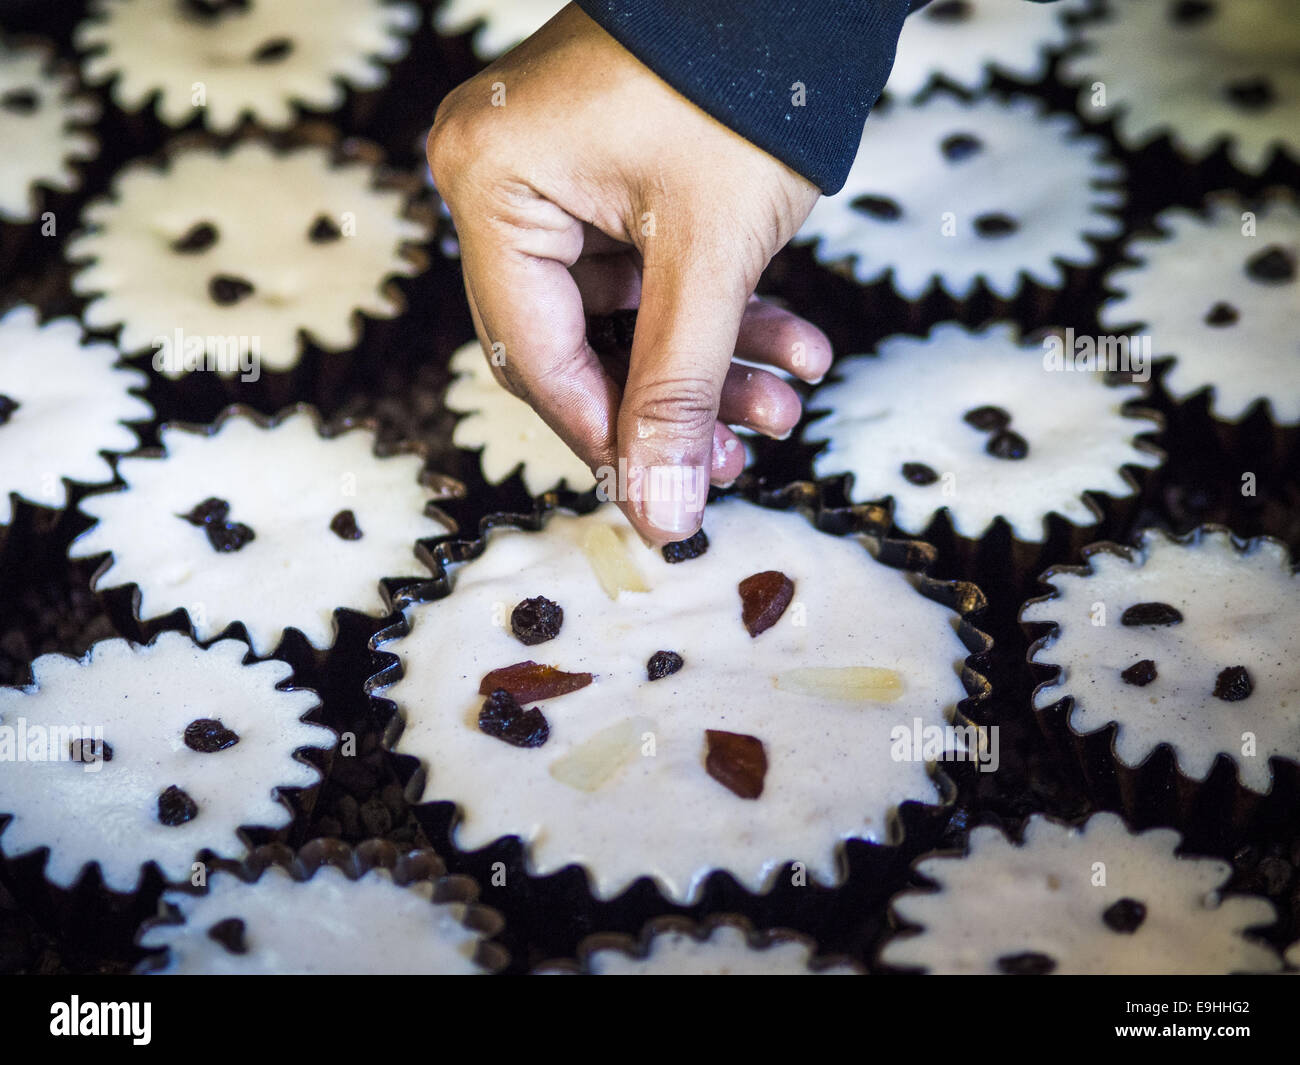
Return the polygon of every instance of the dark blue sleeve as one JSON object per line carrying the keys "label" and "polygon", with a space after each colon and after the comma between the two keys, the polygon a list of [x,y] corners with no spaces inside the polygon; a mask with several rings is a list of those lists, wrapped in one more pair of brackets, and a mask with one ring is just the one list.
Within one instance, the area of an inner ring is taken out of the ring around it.
{"label": "dark blue sleeve", "polygon": [[813,182],[827,195],[841,189],[861,141],[864,124],[890,73],[905,15],[928,0],[576,0],[579,7],[648,67],[703,110]]}

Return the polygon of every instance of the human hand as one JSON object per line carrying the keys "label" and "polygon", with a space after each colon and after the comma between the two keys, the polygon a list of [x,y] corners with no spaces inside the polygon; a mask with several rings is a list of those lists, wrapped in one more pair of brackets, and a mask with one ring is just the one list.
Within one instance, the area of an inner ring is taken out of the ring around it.
{"label": "human hand", "polygon": [[[680,96],[571,3],[536,35],[445,97],[427,143],[431,171],[458,229],[466,291],[478,335],[500,384],[526,400],[606,484],[606,474],[626,461],[626,492],[615,499],[644,537],[658,543],[685,539],[698,529],[709,483],[726,484],[738,477],[745,453],[726,422],[779,438],[792,430],[800,415],[799,395],[773,372],[732,362],[734,356],[816,381],[831,364],[830,342],[815,326],[752,295],[769,260],[795,233],[820,194],[817,187]],[[640,306],[626,382],[616,380],[587,343],[585,316]]]}

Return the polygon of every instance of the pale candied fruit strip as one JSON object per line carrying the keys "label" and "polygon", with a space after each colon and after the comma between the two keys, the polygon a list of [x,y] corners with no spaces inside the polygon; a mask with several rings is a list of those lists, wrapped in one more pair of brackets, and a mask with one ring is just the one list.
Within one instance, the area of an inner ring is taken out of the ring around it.
{"label": "pale candied fruit strip", "polygon": [[626,549],[616,530],[609,525],[597,524],[587,531],[582,543],[582,549],[593,569],[601,586],[611,600],[617,600],[620,591],[648,592],[649,588]]}
{"label": "pale candied fruit strip", "polygon": [[595,793],[640,753],[645,733],[654,731],[654,723],[646,717],[637,716],[622,720],[599,731],[567,752],[551,764],[549,771],[552,777],[561,783],[585,793]]}
{"label": "pale candied fruit strip", "polygon": [[773,677],[776,689],[822,698],[849,701],[891,702],[899,698],[904,690],[903,679],[897,671],[885,668],[860,666],[856,667],[808,667],[787,670]]}

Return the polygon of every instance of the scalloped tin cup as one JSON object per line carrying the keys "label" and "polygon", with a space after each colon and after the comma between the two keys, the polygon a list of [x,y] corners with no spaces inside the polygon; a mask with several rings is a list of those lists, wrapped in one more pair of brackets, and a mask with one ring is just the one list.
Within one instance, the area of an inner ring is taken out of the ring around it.
{"label": "scalloped tin cup", "polygon": [[[901,837],[900,803],[948,803],[952,790],[940,766],[946,742],[971,761],[992,756],[965,727],[965,713],[989,688],[967,659],[990,643],[965,617],[984,603],[974,586],[938,582],[902,570],[927,557],[923,547],[824,534],[802,514],[758,507],[734,497],[707,507],[704,535],[661,551],[646,549],[609,505],[579,517],[562,511],[494,522],[477,541],[439,546],[443,597],[411,606],[393,629],[375,639],[390,663],[370,684],[397,713],[389,738],[394,751],[422,762],[409,790],[413,801],[457,803],[453,843],[466,851],[512,835],[523,840],[529,873],[542,876],[577,864],[597,898],[609,899],[646,876],[672,901],[696,897],[710,873],[722,869],[750,891],[765,890],[788,862],[799,861],[811,879],[832,883],[842,878],[842,843],[851,838],[892,845]],[[854,514],[838,514],[818,523],[837,532],[861,532]]]}

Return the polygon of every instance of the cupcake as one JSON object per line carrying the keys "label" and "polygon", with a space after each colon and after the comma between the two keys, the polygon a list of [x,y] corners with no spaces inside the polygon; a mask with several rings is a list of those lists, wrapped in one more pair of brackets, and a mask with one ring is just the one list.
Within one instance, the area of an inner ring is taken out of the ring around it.
{"label": "cupcake", "polygon": [[284,372],[298,364],[307,340],[327,352],[346,352],[360,343],[364,318],[394,318],[403,306],[392,279],[417,273],[424,263],[416,245],[428,238],[428,227],[406,215],[407,196],[384,183],[375,167],[320,145],[281,150],[255,138],[222,152],[191,145],[174,150],[165,165],[133,163],[118,175],[111,196],[88,206],[83,215],[85,230],[70,242],[67,255],[81,266],[72,281],[76,294],[90,298],[83,317],[91,329],[119,329],[118,346],[129,356],[151,351],[153,368],[170,379],[201,370],[254,383],[263,371]]}
{"label": "cupcake", "polygon": [[[1160,381],[1163,391],[1184,408],[1197,394],[1207,393],[1212,427],[1193,419],[1182,434],[1190,447],[1201,447],[1207,427],[1229,442],[1239,439],[1237,450],[1253,469],[1273,450],[1285,455],[1294,445],[1300,425],[1300,343],[1295,326],[1300,303],[1300,210],[1291,191],[1275,190],[1253,205],[1226,191],[1211,197],[1202,213],[1175,206],[1156,218],[1160,235],[1134,239],[1124,251],[1133,264],[1112,271],[1106,284],[1120,295],[1104,304],[1100,316],[1105,328],[1136,328],[1151,337],[1155,355],[1174,359]],[[1242,438],[1245,424],[1260,417],[1269,425],[1271,441]]]}
{"label": "cupcake", "polygon": [[447,878],[444,864],[430,851],[398,852],[391,844],[373,843],[353,851],[336,842],[317,841],[294,858],[265,849],[241,867],[225,863],[210,876],[204,891],[176,889],[163,894],[160,918],[147,924],[138,939],[139,946],[155,952],[140,971],[169,975],[471,975],[498,970],[508,959],[502,947],[487,940],[503,926],[498,914],[473,902],[477,886],[463,878]]}
{"label": "cupcake", "polygon": [[587,938],[579,947],[580,966],[553,964],[538,971],[550,973],[578,972],[594,975],[688,975],[721,976],[854,975],[863,971],[852,962],[815,958],[815,947],[806,937],[780,929],[757,934],[744,918],[716,918],[698,926],[684,919],[669,917],[650,921],[637,941],[628,936],[598,935]]}
{"label": "cupcake", "polygon": [[[198,118],[211,130],[228,134],[246,118],[265,128],[287,128],[302,110],[336,112],[345,102],[347,90],[374,90],[388,79],[388,65],[404,56],[419,15],[413,5],[392,0],[95,0],[85,21],[76,28],[76,46],[84,52],[83,74],[92,85],[108,84],[112,100],[126,112],[141,111],[152,104],[162,122],[171,127],[181,127]],[[293,178],[282,181],[292,192]]]}
{"label": "cupcake", "polygon": [[480,465],[484,478],[492,485],[500,484],[518,471],[528,492],[535,497],[562,485],[578,492],[591,490],[596,482],[592,472],[527,403],[510,393],[495,379],[480,344],[476,340],[459,348],[452,356],[450,365],[454,378],[445,395],[446,407],[463,416],[456,424],[452,437],[455,446],[468,450],[480,450]]}
{"label": "cupcake", "polygon": [[127,456],[118,466],[124,488],[83,500],[82,509],[97,522],[70,547],[71,558],[111,555],[96,577],[96,587],[137,586],[137,617],[147,619],[184,609],[197,639],[204,642],[239,624],[258,657],[273,653],[287,627],[298,630],[317,650],[333,645],[338,608],[379,616],[392,609],[384,579],[429,579],[418,541],[448,533],[451,528],[431,506],[436,491],[425,485],[420,456],[406,452],[379,458],[371,429],[354,427],[332,436],[322,434],[316,412],[300,406],[271,421],[232,407],[209,430],[166,425],[161,432],[162,452]]}
{"label": "cupcake", "polygon": [[908,890],[892,900],[895,913],[915,930],[889,941],[881,959],[890,966],[947,974],[1197,975],[1274,971],[1281,967],[1276,952],[1247,934],[1274,921],[1273,905],[1261,898],[1220,896],[1232,869],[1225,861],[1177,856],[1180,834],[1166,828],[1133,833],[1115,813],[1098,813],[1076,829],[1036,815],[1029,819],[1021,841],[1014,842],[988,825],[972,831],[966,854],[926,858],[915,867],[937,890]]}
{"label": "cupcake", "polygon": [[474,52],[481,60],[490,61],[511,49],[538,30],[565,6],[560,0],[446,0],[434,6],[433,21],[435,31],[445,36],[471,33]]}
{"label": "cupcake", "polygon": [[1026,96],[968,101],[940,93],[921,103],[899,103],[878,110],[866,125],[860,150],[841,192],[818,201],[795,239],[812,245],[818,261],[845,268],[861,285],[887,277],[897,294],[914,301],[935,288],[958,300],[968,298],[980,284],[1001,300],[1013,299],[1028,280],[1043,289],[1059,289],[1067,282],[1066,266],[1087,267],[1098,261],[1094,242],[1118,235],[1122,224],[1113,210],[1122,203],[1121,167],[1107,158],[1100,138],[1083,135],[1077,122],[1066,115],[1048,114],[1043,104]]}
{"label": "cupcake", "polygon": [[[879,344],[876,354],[839,360],[832,381],[813,392],[808,409],[829,412],[804,428],[805,439],[827,444],[812,460],[817,478],[849,475],[846,491],[853,503],[888,500],[894,524],[906,534],[929,538],[952,561],[957,572],[972,579],[994,571],[1028,585],[1043,565],[1119,526],[1138,502],[1136,475],[1159,465],[1163,456],[1146,439],[1161,427],[1157,416],[1132,406],[1143,396],[1136,385],[1109,386],[1104,383],[1107,358],[1114,356],[1112,369],[1150,368],[1127,339],[1089,364],[1076,357],[1080,338],[1051,333],[1039,346],[1022,343],[1011,325],[997,324],[974,333],[954,323],[943,323],[923,338],[896,335]],[[925,388],[923,382],[937,380],[943,388]]]}
{"label": "cupcake", "polygon": [[458,807],[454,844],[471,851],[508,835],[522,839],[530,872],[543,877],[574,863],[584,867],[597,898],[612,898],[644,875],[674,901],[695,900],[712,870],[725,870],[750,892],[764,890],[790,861],[794,876],[826,883],[840,879],[840,844],[851,837],[890,845],[902,836],[896,808],[905,801],[936,804],[950,797],[938,761],[961,758],[995,769],[996,756],[978,729],[957,727],[967,694],[985,692],[984,680],[961,663],[988,642],[936,598],[973,608],[979,593],[909,575],[873,559],[861,539],[823,534],[799,513],[771,510],[731,497],[706,508],[704,533],[657,551],[644,547],[611,504],[580,516],[553,510],[536,531],[500,526],[448,558],[473,558],[453,568],[448,597],[408,608],[402,623],[376,643],[398,661],[372,682],[400,714],[396,752],[420,759],[423,769],[412,782],[412,801],[450,801]]}
{"label": "cupcake", "polygon": [[247,827],[282,829],[290,823],[291,813],[279,790],[314,788],[321,775],[297,753],[306,748],[332,749],[336,738],[330,730],[303,720],[319,703],[312,691],[286,688],[291,668],[280,662],[245,664],[248,647],[229,639],[204,650],[181,634],[168,632],[143,647],[118,638],[98,643],[80,661],[56,654],[39,657],[31,668],[35,683],[24,689],[0,688],[0,815],[9,815],[0,843],[9,859],[46,849],[44,877],[59,888],[71,889],[93,864],[109,892],[135,892],[149,864],[170,881],[189,881],[202,851],[228,856],[243,854]]}
{"label": "cupcake", "polygon": [[1071,35],[1064,17],[1084,7],[1083,0],[1027,5],[1024,0],[933,0],[905,20],[885,93],[911,99],[937,82],[975,93],[986,91],[996,73],[1026,84],[1038,83],[1046,75],[1052,55],[1065,47]]}
{"label": "cupcake", "polygon": [[71,482],[100,486],[112,481],[113,471],[104,454],[132,451],[139,442],[129,423],[148,422],[153,416],[152,407],[134,392],[145,385],[144,374],[116,366],[118,352],[108,344],[82,344],[82,330],[76,321],[65,317],[41,326],[34,308],[20,305],[0,318],[0,526],[9,525],[14,515],[12,500],[17,499],[50,508],[67,507]]}
{"label": "cupcake", "polygon": [[1074,734],[1087,735],[1114,725],[1113,758],[1130,770],[1143,764],[1160,744],[1170,746],[1178,772],[1191,781],[1204,782],[1219,759],[1230,762],[1242,787],[1261,794],[1271,790],[1273,758],[1300,762],[1300,728],[1296,714],[1300,691],[1300,584],[1284,544],[1261,538],[1242,544],[1222,528],[1205,527],[1182,539],[1148,529],[1132,550],[1105,543],[1085,551],[1086,567],[1049,570],[1042,578],[1052,592],[1024,606],[1021,621],[1052,628],[1031,650],[1030,661],[1056,672],[1035,690],[1034,707],[1041,712],[1060,705]]}
{"label": "cupcake", "polygon": [[1261,174],[1277,155],[1300,161],[1300,71],[1294,59],[1300,52],[1300,23],[1290,0],[1113,0],[1104,16],[1081,27],[1082,49],[1064,59],[1059,69],[1063,80],[1080,85],[1079,112],[1095,120],[1115,119],[1116,136],[1126,149],[1139,149],[1167,136],[1181,157],[1200,163],[1224,144],[1232,165],[1248,174]]}
{"label": "cupcake", "polygon": [[57,219],[52,215],[40,216],[50,203],[48,193],[70,193],[82,183],[77,164],[94,157],[99,147],[90,128],[100,112],[94,99],[78,93],[76,78],[57,64],[50,49],[42,45],[0,42],[0,143],[6,147],[0,166],[0,265],[8,269],[21,250],[23,236],[31,237],[37,228],[28,224],[40,221],[43,238],[57,234]]}

